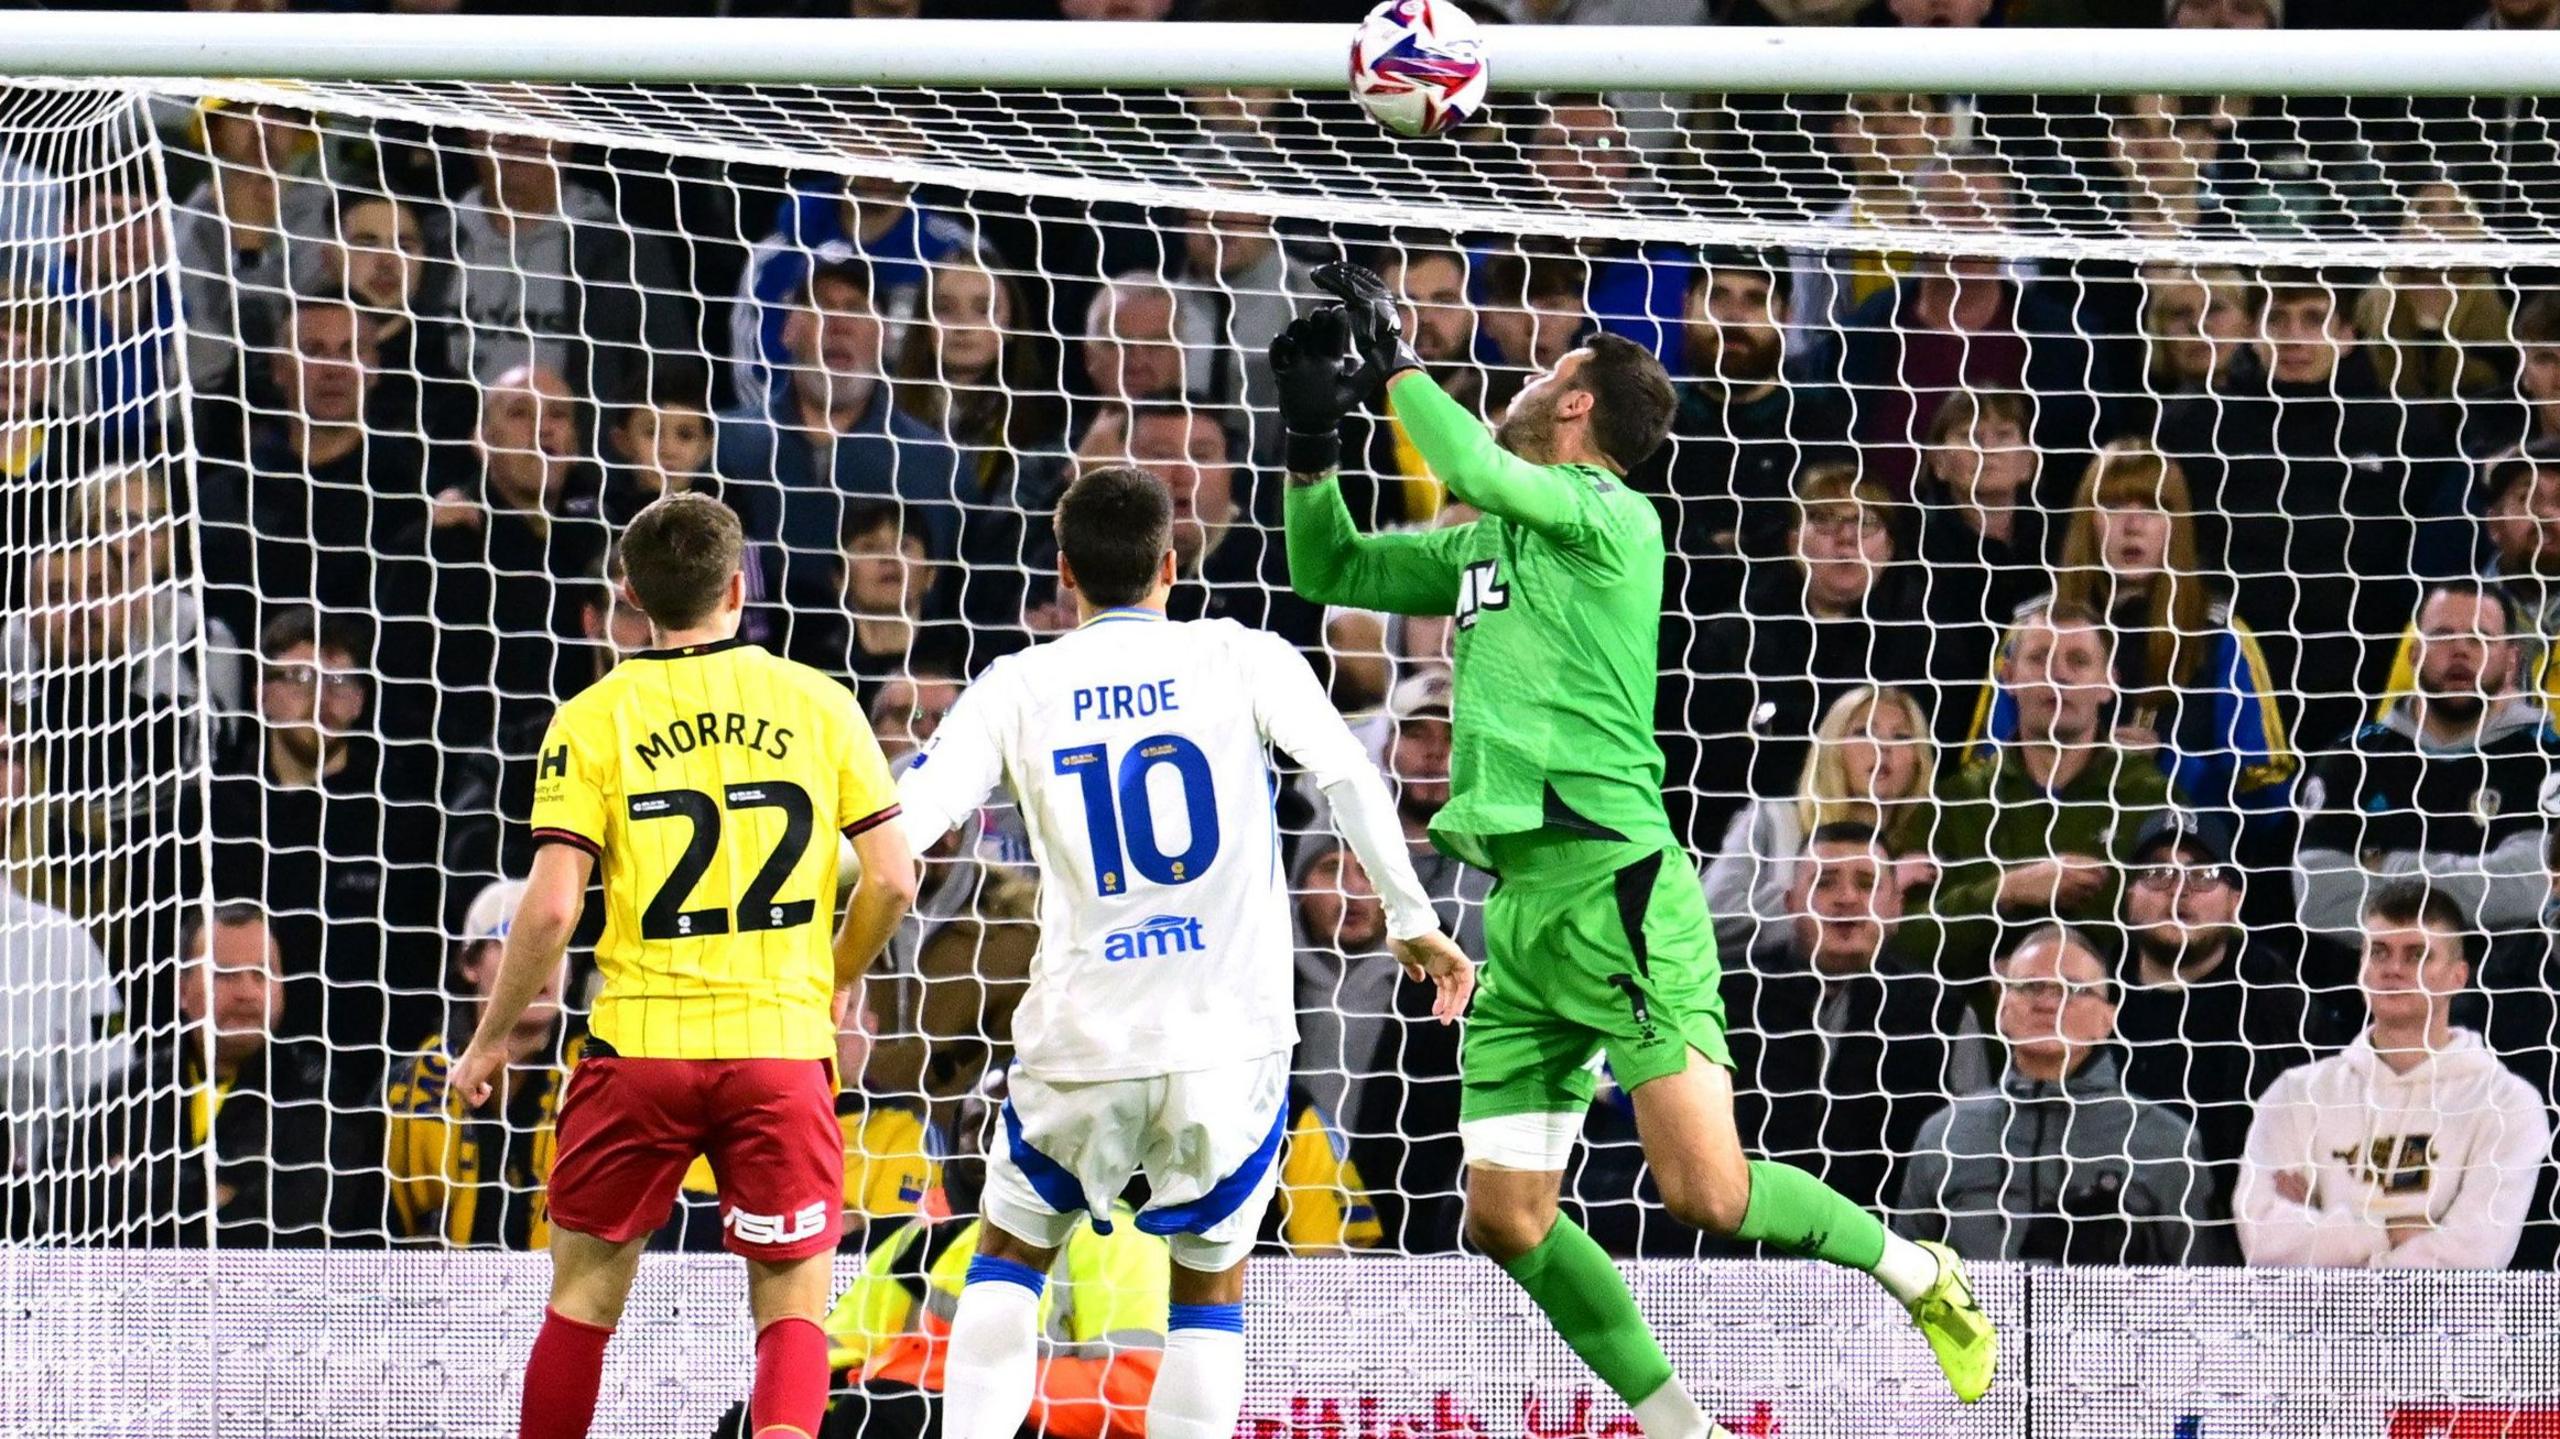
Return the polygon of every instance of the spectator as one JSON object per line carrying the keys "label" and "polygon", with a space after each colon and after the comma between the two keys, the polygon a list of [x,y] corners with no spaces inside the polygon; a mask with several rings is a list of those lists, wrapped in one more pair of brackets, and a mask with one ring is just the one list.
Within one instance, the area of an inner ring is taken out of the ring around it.
{"label": "spectator", "polygon": [[1591,325],[1585,264],[1574,257],[1516,250],[1495,252],[1482,266],[1484,296],[1477,312],[1476,358],[1486,378],[1482,402],[1485,414],[1500,415],[1531,373],[1550,367],[1576,346]]}
{"label": "spectator", "polygon": [[2028,399],[2012,393],[1959,390],[1941,406],[1930,426],[1923,466],[1913,494],[1920,517],[1918,552],[1927,590],[1924,608],[1946,653],[1938,672],[1953,676],[1987,673],[1999,630],[2050,581],[2047,506],[2040,491],[2041,456],[2028,440],[2032,429]]}
{"label": "spectator", "polygon": [[537,367],[562,377],[578,393],[607,404],[630,403],[649,390],[651,356],[699,350],[698,315],[662,238],[624,223],[608,199],[564,177],[567,144],[539,137],[488,132],[474,138],[479,182],[457,201],[454,239],[459,324],[447,360],[455,375],[483,375],[510,363],[529,345]]}
{"label": "spectator", "polygon": [[[1819,464],[1808,467],[1797,482],[1797,515],[1788,539],[1789,560],[1760,566],[1746,584],[1741,613],[1720,615],[1706,625],[1680,668],[1696,678],[1682,725],[1664,735],[1672,815],[1697,848],[1708,849],[1745,798],[1793,794],[1815,724],[1842,692],[1865,684],[1906,684],[1928,678],[1934,638],[1920,614],[1913,571],[1901,564],[1889,497],[1847,465]],[[1707,767],[1709,747],[1741,740],[1749,745],[1748,765]],[[1934,708],[1935,692],[1923,691],[1923,708]]]}
{"label": "spectator", "polygon": [[1293,1064],[1294,1081],[1329,1121],[1340,1126],[1360,1110],[1365,1081],[1378,1074],[1377,1058],[1386,1033],[1399,1023],[1394,997],[1400,972],[1386,958],[1384,910],[1367,875],[1349,849],[1331,834],[1308,839],[1291,873],[1296,947],[1295,980],[1300,1036]]}
{"label": "spectator", "polygon": [[1164,482],[1171,496],[1177,579],[1167,610],[1174,619],[1231,618],[1254,628],[1271,630],[1307,650],[1320,644],[1321,611],[1299,596],[1287,581],[1281,533],[1256,522],[1248,490],[1251,475],[1234,454],[1235,438],[1205,409],[1184,405],[1148,405],[1132,411],[1126,458]]}
{"label": "spectator", "polygon": [[2257,308],[2253,281],[2235,269],[2151,263],[2140,268],[2141,302],[2134,339],[2123,348],[2113,368],[2120,374],[2142,376],[2137,394],[2121,398],[2115,428],[2119,434],[2145,438],[2158,437],[2167,403],[2185,396],[2240,393],[2260,381],[2261,372],[2252,345]]}
{"label": "spectator", "polygon": [[1971,1092],[1987,1079],[1987,1066],[1974,1045],[1952,1042],[1966,1020],[1960,992],[1934,977],[1936,933],[1925,921],[1907,918],[1893,854],[1870,823],[1832,819],[1815,828],[1797,857],[1787,863],[1787,938],[1752,949],[1749,963],[1728,971],[1724,989],[1733,1019],[1738,1130],[1750,1151],[1810,1170],[1864,1208],[1883,1204],[1893,1169],[1943,1095]]}
{"label": "spectator", "polygon": [[63,432],[53,406],[63,342],[61,306],[45,292],[40,278],[13,279],[0,273],[0,479],[16,485],[37,486],[68,457],[76,464],[77,439]]}
{"label": "spectator", "polygon": [[2519,356],[2511,406],[2479,406],[2465,417],[2464,445],[2473,455],[2500,456],[2520,450],[2539,454],[2560,447],[2560,291],[2542,290],[2534,293],[2517,309],[2512,329]]}
{"label": "spectator", "polygon": [[443,251],[449,240],[440,218],[432,230],[424,206],[402,195],[341,190],[336,197],[335,246],[327,248],[305,292],[343,293],[358,306],[383,373],[369,408],[369,420],[379,428],[432,441],[466,440],[475,417],[476,395],[453,367],[458,344],[452,312],[452,271]]}
{"label": "spectator", "polygon": [[[1916,93],[1855,93],[1844,97],[1838,110],[1828,117],[1828,147],[1846,173],[1847,197],[1819,220],[1832,231],[1854,232],[1910,226],[1918,217],[1917,178],[1953,141],[1957,120],[1940,97]],[[1853,247],[1829,252],[1802,251],[1791,257],[1788,353],[1810,369],[1838,347],[1842,322],[1877,294],[1891,290],[1910,269],[1911,256]]]}
{"label": "spectator", "polygon": [[446,1083],[452,1056],[471,1033],[480,1007],[497,982],[498,959],[524,887],[522,881],[502,880],[487,884],[469,905],[446,989],[452,999],[445,1024],[392,1071],[386,1091],[389,1230],[392,1243],[426,1243],[449,1247],[540,1249],[548,1246],[547,1180],[555,1148],[553,1126],[564,1090],[584,1047],[584,1034],[573,1034],[562,1002],[566,969],[544,981],[508,1038],[510,1058],[484,1104],[475,1107]]}
{"label": "spectator", "polygon": [[[183,589],[148,572],[156,546],[134,544],[127,533],[102,533],[104,487],[123,488],[123,471],[92,480],[73,502],[69,525],[25,562],[26,611],[0,628],[0,671],[12,677],[8,695],[24,718],[20,733],[43,791],[29,837],[29,856],[46,868],[58,904],[90,924],[119,974],[150,974],[150,957],[175,951],[180,898],[201,893],[200,792],[190,781],[221,746],[242,705],[237,642],[218,621],[206,620]],[[140,982],[136,1007],[143,1023],[168,1024],[170,997],[160,977]],[[166,488],[153,476],[145,490]]]}
{"label": "spectator", "polygon": [[764,409],[732,411],[721,420],[716,467],[752,539],[779,538],[781,572],[773,577],[773,591],[785,605],[825,604],[836,580],[834,563],[847,505],[860,500],[888,500],[913,508],[937,558],[954,554],[960,520],[954,493],[957,457],[931,430],[897,411],[883,362],[884,324],[872,300],[873,273],[849,251],[837,246],[819,254],[783,332],[797,366],[773,386]]}
{"label": "spectator", "polygon": [[[2026,391],[2039,396],[2034,441],[2045,451],[2087,448],[2100,421],[2098,398],[2116,390],[2111,377],[2095,372],[2099,356],[2084,338],[2067,302],[2042,286],[2022,283],[1995,257],[1954,255],[1916,260],[1912,275],[1867,300],[1845,318],[1838,368],[1822,367],[1849,391],[1867,474],[1897,496],[1911,492],[1920,451],[1940,405],[1957,390]],[[1943,230],[1980,231],[2010,224],[2014,202],[2006,171],[1985,159],[1942,160],[1919,178],[1923,220]]]}
{"label": "spectator", "polygon": [[[2289,747],[2274,680],[2254,633],[2211,589],[2198,567],[2192,504],[2180,465],[2140,441],[2118,440],[2103,447],[2087,468],[2070,511],[2053,596],[2053,603],[2104,615],[2112,638],[2115,689],[2114,740],[2123,750],[2155,759],[2179,802],[2190,808],[2249,816],[2252,826],[2281,828],[2289,813],[2297,760]],[[1995,745],[2016,735],[2016,697],[1996,683],[1984,696],[1982,737]]]}
{"label": "spectator", "polygon": [[[1651,202],[1662,189],[1611,102],[1597,93],[1562,93],[1547,97],[1543,117],[1521,146],[1531,182],[1567,205],[1606,210]],[[1640,343],[1668,365],[1679,359],[1682,324],[1692,284],[1693,254],[1677,246],[1604,238],[1612,227],[1595,226],[1573,247],[1583,303],[1597,329]]]}
{"label": "spectator", "polygon": [[1194,209],[1183,216],[1173,268],[1180,297],[1177,328],[1190,357],[1188,373],[1201,377],[1206,399],[1221,408],[1241,406],[1252,438],[1245,448],[1258,462],[1276,458],[1279,433],[1276,421],[1277,392],[1267,359],[1270,343],[1293,319],[1298,298],[1315,294],[1309,267],[1286,253],[1268,216]]}
{"label": "spectator", "polygon": [[2111,227],[2149,238],[2184,238],[2227,231],[2231,219],[2226,200],[2218,188],[2221,133],[2215,128],[2211,98],[2155,93],[2105,97],[2108,171],[2098,175],[2104,207]]}
{"label": "spectator", "polygon": [[404,679],[432,660],[434,735],[448,748],[529,756],[548,717],[548,702],[585,684],[579,614],[584,579],[602,569],[609,537],[598,511],[600,481],[583,448],[579,397],[560,373],[534,364],[509,368],[488,382],[474,444],[438,485],[430,510],[424,545],[433,564],[423,587],[432,633],[387,638],[385,654]]}
{"label": "spectator", "polygon": [[1419,878],[1439,913],[1443,931],[1471,957],[1484,954],[1481,906],[1494,885],[1493,877],[1442,853],[1430,843],[1429,825],[1450,798],[1454,683],[1446,667],[1423,667],[1398,682],[1385,705],[1388,724],[1381,767],[1395,791],[1399,818]]}
{"label": "spectator", "polygon": [[967,640],[959,626],[930,618],[937,571],[916,521],[890,502],[864,502],[847,509],[839,562],[839,597],[832,613],[798,612],[791,618],[788,652],[793,659],[846,681],[866,709],[888,678],[922,669],[949,674],[965,659]]}
{"label": "spectator", "polygon": [[1048,528],[1030,521],[1052,510],[1065,466],[1065,418],[1056,392],[1058,355],[1030,329],[1033,319],[1014,277],[997,269],[992,255],[953,255],[928,271],[927,322],[908,326],[894,366],[898,410],[946,439],[960,454],[955,492],[960,503],[958,611],[972,629],[973,658],[982,664],[1027,642],[1022,620],[1032,572],[1053,566]]}
{"label": "spectator", "polygon": [[839,251],[865,263],[876,277],[878,312],[895,324],[918,317],[930,268],[977,246],[968,220],[915,202],[912,185],[879,177],[827,177],[787,193],[778,205],[772,229],[754,245],[743,272],[740,292],[731,305],[729,350],[735,391],[746,413],[763,414],[774,387],[800,360],[785,331],[814,268]]}
{"label": "spectator", "polygon": [[2260,348],[2267,378],[2257,394],[2193,396],[2170,403],[2161,421],[2162,449],[2178,458],[2194,490],[2203,568],[2235,576],[2234,612],[2266,642],[2273,674],[2300,694],[2297,729],[2317,737],[2341,733],[2383,677],[2388,642],[2413,608],[2422,576],[2467,563],[2466,544],[2445,533],[2462,481],[2445,440],[2424,411],[2387,395],[2346,319],[2334,284],[2310,272],[2277,272],[2264,288]]}
{"label": "spectator", "polygon": [[2117,1015],[2117,1034],[2127,1050],[2124,1083],[2134,1094],[2176,1105],[2193,1120],[2201,1158],[2218,1169],[2217,1192],[2224,1192],[2245,1141],[2251,1106],[2280,1072],[2306,1060],[2314,1021],[2297,968],[2265,932],[2242,926],[2243,873],[2232,865],[2232,828],[2223,817],[2163,811],[2144,824],[2130,852],[2131,878],[2123,889],[2122,920],[2130,948]]}
{"label": "spectator", "polygon": [[[0,1016],[0,1187],[0,1244],[36,1239],[77,1240],[100,1218],[79,1206],[77,1185],[96,1157],[84,1152],[81,1143],[96,1106],[133,1057],[117,975],[88,929],[63,912],[22,891],[14,863],[0,869],[0,991],[14,996]],[[14,831],[31,795],[26,761],[15,733],[0,733],[0,822]]]}
{"label": "spectator", "polygon": [[169,431],[180,392],[178,368],[183,362],[175,273],[164,244],[158,180],[133,162],[119,162],[73,183],[71,235],[62,271],[53,281],[54,294],[66,296],[71,344],[65,355],[78,357],[70,382],[79,386],[83,412],[99,417],[78,458],[62,454],[55,463],[84,469],[100,463],[136,463],[162,458],[174,445]]}
{"label": "spectator", "polygon": [[1997,1090],[1956,1099],[1923,1124],[1901,1185],[1899,1210],[1906,1233],[1947,1243],[1965,1258],[2029,1260],[2051,1263],[2172,1265],[2223,1262],[2228,1247],[2208,1222],[2212,1186],[2188,1123],[2173,1110],[2126,1093],[2113,1048],[2117,994],[2099,944],[2079,931],[2049,923],[2028,932],[1994,968],[2002,989],[1996,1017],[2009,1062]]}
{"label": "spectator", "polygon": [[1952,931],[1941,969],[1953,975],[1971,969],[1994,947],[1999,926],[2053,919],[2079,925],[2113,921],[2129,843],[2168,799],[2165,778],[2148,756],[2115,746],[2103,723],[2118,700],[2110,672],[2111,640],[2101,617],[2086,608],[2056,603],[2030,609],[2010,635],[1994,671],[2001,686],[2016,698],[2017,737],[1999,743],[1943,784],[1935,847],[1942,876],[1933,894],[1933,909]]}
{"label": "spectator", "polygon": [[332,1169],[324,1146],[326,1065],[312,1046],[278,1038],[284,961],[259,909],[230,903],[187,925],[182,951],[177,1028],[145,1050],[101,1111],[87,1152],[96,1156],[104,1241],[130,1246],[193,1246],[205,1243],[209,1215],[214,1245],[232,1250],[321,1244]]}
{"label": "spectator", "polygon": [[932,740],[942,719],[956,702],[963,685],[955,676],[928,671],[897,676],[883,682],[874,695],[867,712],[874,734],[893,769]]}
{"label": "spectator", "polygon": [[[2512,308],[2503,280],[2483,268],[2389,268],[2358,297],[2352,318],[2356,332],[2371,342],[2375,371],[2384,390],[2408,403],[2449,402],[2511,391],[2515,370]],[[2410,187],[2401,238],[2416,243],[2473,244],[2489,240],[2487,229],[2469,198],[2449,181],[2433,178]]]}
{"label": "spectator", "polygon": [[319,140],[309,118],[279,107],[205,100],[196,111],[210,173],[174,212],[171,222],[187,336],[189,378],[200,395],[239,399],[238,370],[242,352],[272,345],[285,309],[290,276],[303,251],[316,252],[329,237],[333,206],[331,190],[314,173]]}
{"label": "spectator", "polygon": [[2303,795],[2304,822],[2298,885],[2301,924],[2312,933],[2350,945],[2359,940],[2375,883],[2402,876],[2423,875],[2492,935],[2536,924],[2548,889],[2542,867],[2546,827],[2539,802],[2551,772],[2546,713],[2514,692],[2516,656],[2507,606],[2475,581],[2434,587],[2417,613],[2414,693],[2315,763]]}
{"label": "spectator", "polygon": [[[2560,639],[2560,539],[2560,441],[2539,444],[2486,464],[2478,495],[2486,512],[2480,528],[2487,545],[2478,572],[2483,586],[2501,599],[2516,624],[2513,642],[2517,658],[2516,692],[2549,710],[2560,673],[2554,666],[2554,641]],[[2405,630],[2382,693],[2384,714],[2414,689],[2417,638],[2414,626]]]}
{"label": "spectator", "polygon": [[240,633],[253,633],[271,605],[306,603],[348,613],[406,609],[414,597],[405,593],[416,538],[427,515],[428,451],[416,435],[369,423],[371,405],[383,375],[378,352],[356,306],[342,295],[299,298],[288,309],[282,345],[265,356],[265,369],[282,405],[250,420],[246,470],[207,475],[202,555],[209,600]]}
{"label": "spectator", "polygon": [[413,767],[388,762],[372,731],[367,639],[353,626],[300,608],[280,611],[261,635],[257,719],[217,761],[211,796],[215,893],[226,899],[256,901],[285,955],[279,1036],[323,1041],[329,1046],[334,1098],[376,1094],[387,1057],[417,1048],[438,1022],[432,1001],[442,967],[442,867],[437,843],[448,825],[474,821],[444,814],[411,786]]}
{"label": "spectator", "polygon": [[1085,313],[1081,359],[1085,393],[1071,424],[1081,456],[1098,443],[1106,447],[1125,435],[1129,408],[1140,403],[1178,401],[1198,391],[1206,378],[1194,378],[1182,339],[1180,304],[1175,290],[1153,277],[1126,275],[1106,280],[1094,293]]}
{"label": "spectator", "polygon": [[2451,1005],[2472,978],[2463,903],[2418,879],[2387,884],[2361,907],[2362,957],[2359,981],[2372,1022],[2344,1052],[2288,1071],[2267,1091],[2251,1126],[2234,1207],[2242,1250],[2252,1264],[2387,1268],[2501,1268],[2514,1255],[2553,1135],[2544,1099],[2489,1053],[2476,1032],[2450,1024]]}
{"label": "spectator", "polygon": [[1721,952],[1743,956],[1772,941],[1783,948],[1796,938],[1795,909],[1789,903],[1808,836],[1830,824],[1865,824],[1889,854],[1915,857],[1888,877],[1898,892],[1924,886],[1937,766],[1922,712],[1907,690],[1863,685],[1845,691],[1831,703],[1814,732],[1795,795],[1754,801],[1736,815],[1702,880]]}
{"label": "spectator", "polygon": [[1633,482],[1654,494],[1673,559],[1669,598],[1693,623],[1731,609],[1739,594],[1744,569],[1731,558],[1774,559],[1784,555],[1798,471],[1810,462],[1847,458],[1849,417],[1846,399],[1837,390],[1813,383],[1785,384],[1787,334],[1779,320],[1789,276],[1771,257],[1710,253],[1691,284],[1682,334],[1680,404],[1673,421],[1673,441]]}

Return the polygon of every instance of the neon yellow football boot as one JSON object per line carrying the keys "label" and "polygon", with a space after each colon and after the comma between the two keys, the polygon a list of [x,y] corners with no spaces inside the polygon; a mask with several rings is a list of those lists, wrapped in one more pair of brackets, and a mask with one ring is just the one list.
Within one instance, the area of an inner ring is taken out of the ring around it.
{"label": "neon yellow football boot", "polygon": [[1992,1386],[1997,1362],[1998,1337],[1993,1325],[1976,1301],[1955,1253],[1942,1243],[1921,1240],[1920,1245],[1939,1261],[1939,1278],[1908,1310],[1921,1331],[1960,1401],[1968,1404],[1979,1400]]}

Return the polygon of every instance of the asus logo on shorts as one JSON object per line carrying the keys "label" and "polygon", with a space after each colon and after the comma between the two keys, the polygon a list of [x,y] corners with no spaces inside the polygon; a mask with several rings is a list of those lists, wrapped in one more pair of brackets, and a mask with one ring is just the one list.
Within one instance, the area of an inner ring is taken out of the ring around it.
{"label": "asus logo on shorts", "polygon": [[740,1241],[761,1245],[788,1245],[816,1237],[824,1232],[828,1207],[823,1200],[807,1205],[790,1216],[765,1215],[732,1209],[723,1222]]}

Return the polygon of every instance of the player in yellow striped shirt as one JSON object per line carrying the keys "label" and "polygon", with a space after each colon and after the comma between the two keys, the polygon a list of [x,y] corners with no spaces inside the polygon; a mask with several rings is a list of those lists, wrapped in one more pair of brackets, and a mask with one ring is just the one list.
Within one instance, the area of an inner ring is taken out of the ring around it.
{"label": "player in yellow striped shirt", "polygon": [[[665,1221],[687,1167],[707,1155],[716,1178],[727,1246],[747,1259],[758,1356],[749,1414],[757,1439],[814,1435],[826,1406],[829,1259],[840,1231],[844,1146],[834,1113],[836,1029],[844,1000],[913,901],[916,876],[885,761],[848,688],[740,640],[743,536],[736,516],[714,499],[682,492],[646,506],[620,539],[625,597],[650,617],[653,645],[562,706],[541,749],[532,817],[537,853],[477,1034],[453,1070],[453,1088],[476,1106],[485,1097],[518,1014],[557,966],[599,864],[608,913],[596,954],[603,980],[585,1049],[561,1105],[550,1188],[554,1277],[549,1309],[529,1360],[518,1431],[522,1439],[584,1439],[596,1405],[604,1353],[648,1236]],[[863,871],[831,943],[841,832],[851,838]]]}

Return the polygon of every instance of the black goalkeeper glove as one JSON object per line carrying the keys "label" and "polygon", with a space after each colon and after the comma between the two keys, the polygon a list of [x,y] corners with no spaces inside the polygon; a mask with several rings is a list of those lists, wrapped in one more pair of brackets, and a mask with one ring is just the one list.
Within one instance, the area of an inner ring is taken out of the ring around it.
{"label": "black goalkeeper glove", "polygon": [[1291,475],[1321,475],[1339,468],[1341,423],[1383,380],[1363,355],[1352,352],[1351,323],[1342,305],[1328,303],[1293,321],[1272,342],[1269,353],[1284,425],[1284,467]]}
{"label": "black goalkeeper glove", "polygon": [[1424,369],[1423,360],[1402,334],[1400,306],[1379,275],[1368,268],[1348,262],[1331,262],[1314,271],[1314,284],[1341,299],[1351,325],[1352,342],[1376,370],[1380,384],[1405,369]]}

